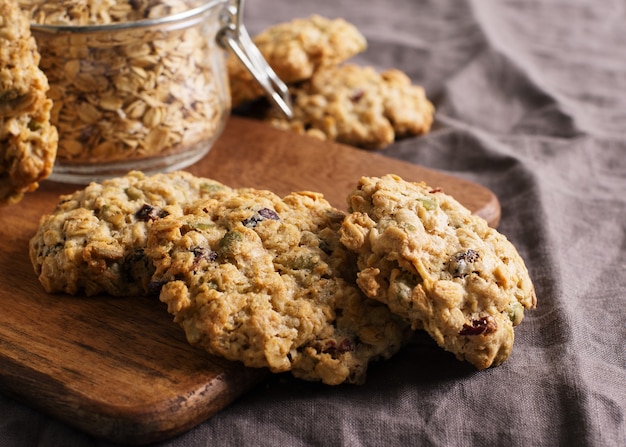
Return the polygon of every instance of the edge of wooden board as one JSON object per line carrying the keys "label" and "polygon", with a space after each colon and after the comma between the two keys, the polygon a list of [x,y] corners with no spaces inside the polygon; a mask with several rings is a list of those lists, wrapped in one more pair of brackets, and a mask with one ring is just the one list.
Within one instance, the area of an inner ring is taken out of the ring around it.
{"label": "edge of wooden board", "polygon": [[[279,160],[284,169],[298,170],[303,163],[309,167],[298,177],[285,176],[272,191],[282,196],[294,191],[306,189],[322,193],[333,206],[345,210],[347,194],[353,190],[361,176],[380,176],[388,174],[395,174],[409,181],[424,182],[433,188],[442,187],[444,192],[452,196],[471,211],[485,219],[491,227],[497,228],[501,217],[501,205],[495,193],[480,184],[440,171],[385,156],[383,151],[369,151],[273,128],[265,123],[251,119],[234,116],[229,119],[226,130],[206,157],[188,169],[192,174],[208,176],[234,187],[249,187],[264,188],[265,167]],[[337,166],[354,166],[353,172],[339,172]],[[256,150],[259,146],[263,147],[262,151]]]}

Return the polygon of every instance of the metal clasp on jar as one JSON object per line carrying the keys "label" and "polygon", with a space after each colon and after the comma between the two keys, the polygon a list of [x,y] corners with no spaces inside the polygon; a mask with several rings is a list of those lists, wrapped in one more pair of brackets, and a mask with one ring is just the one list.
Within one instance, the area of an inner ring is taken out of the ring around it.
{"label": "metal clasp on jar", "polygon": [[217,36],[217,40],[222,46],[231,50],[238,58],[263,89],[266,95],[287,118],[292,118],[291,102],[287,86],[276,74],[266,61],[263,56],[250,37],[243,23],[242,18],[243,14],[244,0],[230,0],[225,17],[225,24]]}

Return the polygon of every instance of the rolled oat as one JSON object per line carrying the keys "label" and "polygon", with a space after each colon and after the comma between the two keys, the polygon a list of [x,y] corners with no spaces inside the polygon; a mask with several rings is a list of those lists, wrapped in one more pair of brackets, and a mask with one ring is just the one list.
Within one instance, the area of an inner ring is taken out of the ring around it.
{"label": "rolled oat", "polygon": [[[214,38],[220,26],[220,8],[209,8],[206,15],[193,22],[177,23],[173,26],[114,26],[126,22],[133,22],[144,19],[158,19],[206,3],[197,1],[161,0],[100,0],[64,1],[49,3],[39,0],[20,0],[21,7],[29,12],[33,22],[40,25],[73,26],[113,25],[104,32],[84,29],[67,32],[62,28],[51,32],[44,27],[32,27],[41,55],[41,67],[51,83],[49,95],[54,103],[51,120],[60,133],[57,162],[73,164],[92,164],[148,158],[182,152],[193,146],[209,144],[219,133],[230,108],[228,86],[220,48]],[[216,7],[224,2],[220,0],[215,2]]]}

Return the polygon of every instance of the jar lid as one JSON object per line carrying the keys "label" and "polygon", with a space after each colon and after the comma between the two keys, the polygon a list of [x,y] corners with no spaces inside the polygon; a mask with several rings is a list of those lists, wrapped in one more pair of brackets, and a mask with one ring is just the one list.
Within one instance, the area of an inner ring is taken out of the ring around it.
{"label": "jar lid", "polygon": [[269,65],[250,37],[243,23],[242,18],[243,14],[244,0],[229,0],[224,26],[218,34],[217,39],[222,46],[231,50],[260,85],[270,101],[290,120],[293,116],[288,88]]}

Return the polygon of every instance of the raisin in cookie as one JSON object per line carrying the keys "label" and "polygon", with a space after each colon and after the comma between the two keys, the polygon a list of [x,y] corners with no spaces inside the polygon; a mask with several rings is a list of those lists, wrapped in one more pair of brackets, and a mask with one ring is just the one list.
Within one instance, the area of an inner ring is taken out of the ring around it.
{"label": "raisin in cookie", "polygon": [[197,177],[184,172],[158,174],[148,177],[139,172],[131,172],[126,176],[88,185],[85,189],[63,196],[53,212],[41,218],[38,230],[30,242],[30,258],[39,280],[47,292],[83,293],[90,295],[105,292],[119,297],[149,293],[149,281],[154,270],[150,261],[144,254],[148,228],[155,221],[180,209],[177,205],[183,205],[201,197],[220,196],[230,193],[231,189],[215,181]]}
{"label": "raisin in cookie", "polygon": [[366,295],[387,304],[391,311],[409,320],[414,328],[424,328],[440,346],[481,369],[502,363],[510,355],[514,338],[513,327],[521,322],[525,309],[534,308],[536,301],[534,289],[523,261],[513,245],[503,236],[446,194],[422,184],[408,182],[390,174],[381,178],[361,178],[357,188],[349,197],[350,213],[343,224],[340,233],[341,243],[358,254],[358,284]]}
{"label": "raisin in cookie", "polygon": [[56,154],[58,139],[56,128],[50,124],[50,112],[53,102],[45,96],[49,88],[47,79],[38,66],[40,58],[34,39],[31,35],[29,21],[19,8],[16,2],[9,0],[0,0],[0,205],[18,202],[25,193],[35,190],[38,186],[38,182],[48,177],[52,170]]}
{"label": "raisin in cookie", "polygon": [[[329,19],[316,15],[309,17],[275,25],[255,36],[253,40],[268,63],[284,83],[292,83],[308,79],[319,67],[336,65],[365,50],[366,41],[363,35],[351,24],[342,19]],[[227,62],[233,107],[263,96],[263,91],[247,70],[235,56],[231,55]]]}
{"label": "raisin in cookie", "polygon": [[190,343],[229,360],[240,361],[250,367],[266,367],[275,372],[291,371],[296,377],[332,384],[363,382],[369,360],[389,357],[401,347],[406,337],[408,325],[378,302],[366,298],[342,277],[341,266],[346,265],[348,253],[339,243],[337,231],[344,215],[330,206],[321,195],[312,193],[293,193],[282,199],[269,191],[242,189],[224,199],[203,199],[188,207],[181,216],[171,215],[154,222],[150,229],[146,254],[153,260],[156,270],[152,280],[153,288],[160,288],[160,300],[167,304],[168,311],[183,328]]}
{"label": "raisin in cookie", "polygon": [[308,134],[367,149],[380,149],[392,143],[396,138],[427,133],[433,123],[434,109],[432,103],[428,100],[422,87],[411,84],[411,80],[401,71],[394,69],[379,73],[372,68],[352,65],[321,68],[313,74],[312,78],[298,85],[290,86],[292,96],[293,118],[290,122],[270,110],[267,119],[276,127]]}

